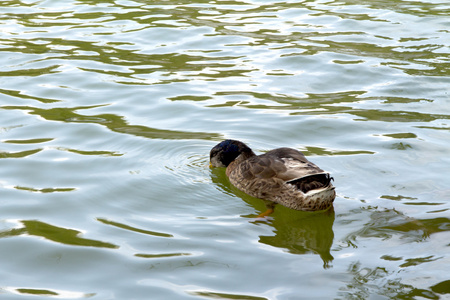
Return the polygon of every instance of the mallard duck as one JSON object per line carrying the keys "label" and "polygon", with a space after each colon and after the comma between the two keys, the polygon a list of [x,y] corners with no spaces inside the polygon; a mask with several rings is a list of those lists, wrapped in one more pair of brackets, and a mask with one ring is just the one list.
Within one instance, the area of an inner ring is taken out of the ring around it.
{"label": "mallard duck", "polygon": [[257,156],[245,143],[235,140],[225,140],[213,147],[210,152],[210,164],[214,167],[226,167],[226,174],[232,185],[247,194],[267,201],[268,211],[259,216],[265,216],[273,212],[274,208],[277,203],[292,209],[306,211],[312,211],[325,210],[331,206],[335,198],[335,188],[331,183],[332,177],[307,159],[301,152],[291,148],[278,148]]}

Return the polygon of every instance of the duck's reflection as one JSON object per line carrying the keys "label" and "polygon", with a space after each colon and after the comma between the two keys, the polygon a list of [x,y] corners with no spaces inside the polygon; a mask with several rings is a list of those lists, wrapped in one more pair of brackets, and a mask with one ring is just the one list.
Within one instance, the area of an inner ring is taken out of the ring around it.
{"label": "duck's reflection", "polygon": [[259,241],[262,243],[285,249],[294,254],[305,254],[314,253],[319,255],[322,259],[324,268],[330,268],[333,260],[330,250],[333,243],[334,234],[332,227],[335,219],[335,215],[333,207],[323,212],[318,212],[314,213],[308,212],[288,211],[288,209],[281,209],[277,207],[278,212],[271,221],[271,224],[274,228],[275,235],[271,236],[261,236]]}
{"label": "duck's reflection", "polygon": [[264,201],[251,197],[233,187],[228,181],[223,171],[213,169],[211,173],[212,180],[224,193],[236,195],[255,208],[255,214],[243,216],[252,220],[252,222],[265,222],[273,227],[274,236],[260,236],[259,242],[275,247],[284,249],[293,254],[307,254],[314,253],[319,255],[322,259],[324,268],[330,268],[334,258],[330,253],[334,238],[333,225],[335,218],[335,213],[333,207],[325,211],[317,212],[307,212],[297,211],[278,205],[276,206],[275,213],[268,218],[260,220],[256,218],[260,210],[264,211]]}

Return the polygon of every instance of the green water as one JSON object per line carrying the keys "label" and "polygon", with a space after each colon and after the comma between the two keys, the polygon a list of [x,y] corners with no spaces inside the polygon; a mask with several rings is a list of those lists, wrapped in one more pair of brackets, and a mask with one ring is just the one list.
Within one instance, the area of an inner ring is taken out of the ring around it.
{"label": "green water", "polygon": [[[268,0],[222,1],[168,1],[12,0],[0,2],[0,299],[305,299],[450,299],[450,157],[450,7],[448,1],[430,0],[408,1],[272,1]],[[337,194],[333,210],[316,213],[297,212],[280,206],[266,221],[254,218],[266,208],[261,200],[249,197],[230,186],[223,169],[208,169],[208,157],[210,148],[224,138],[241,139],[258,152],[284,146],[297,148],[334,177]]]}

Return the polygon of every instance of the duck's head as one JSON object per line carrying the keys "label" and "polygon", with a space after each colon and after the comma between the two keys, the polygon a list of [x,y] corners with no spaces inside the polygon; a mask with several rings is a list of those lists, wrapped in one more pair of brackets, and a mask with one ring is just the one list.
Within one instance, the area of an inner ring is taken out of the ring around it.
{"label": "duck's head", "polygon": [[243,143],[239,141],[235,140],[225,140],[213,147],[210,152],[210,162],[213,167],[226,167],[238,157],[242,154],[246,158],[254,155],[253,151],[249,147]]}

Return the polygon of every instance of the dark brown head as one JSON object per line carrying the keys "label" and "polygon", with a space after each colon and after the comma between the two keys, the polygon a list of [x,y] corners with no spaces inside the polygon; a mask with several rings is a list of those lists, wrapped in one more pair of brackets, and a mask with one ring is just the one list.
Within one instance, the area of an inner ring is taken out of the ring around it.
{"label": "dark brown head", "polygon": [[240,155],[243,154],[247,157],[253,156],[254,154],[252,150],[248,146],[241,142],[236,140],[225,140],[213,147],[210,152],[210,161],[212,166],[217,167],[226,167]]}

